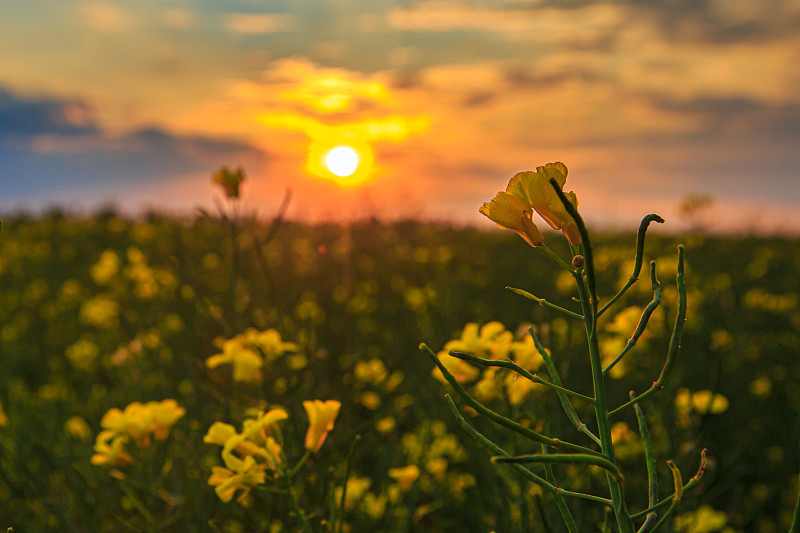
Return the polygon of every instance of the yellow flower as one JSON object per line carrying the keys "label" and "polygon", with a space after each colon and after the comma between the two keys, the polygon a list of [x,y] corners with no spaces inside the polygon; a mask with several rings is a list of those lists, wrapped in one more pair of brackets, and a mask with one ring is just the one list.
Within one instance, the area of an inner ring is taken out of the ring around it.
{"label": "yellow flower", "polygon": [[526,334],[522,341],[514,342],[511,347],[513,354],[513,360],[517,365],[530,371],[535,372],[544,363],[542,356],[537,349],[533,340],[530,334]]}
{"label": "yellow flower", "polygon": [[506,192],[499,192],[491,202],[484,203],[479,211],[499,226],[514,230],[529,244],[534,247],[541,245],[545,241],[542,235],[531,219],[532,211],[528,211],[524,201],[520,196]]}
{"label": "yellow flower", "polygon": [[381,360],[377,358],[366,361],[361,361],[357,362],[354,368],[354,373],[355,377],[359,382],[366,383],[372,383],[377,384],[387,377],[387,369]]}
{"label": "yellow flower", "polygon": [[334,421],[338,414],[341,404],[339,401],[333,400],[324,401],[318,400],[312,401],[304,401],[303,405],[307,413],[309,420],[309,427],[305,439],[305,448],[313,452],[317,452],[320,448],[327,436],[328,432],[332,430],[334,426]]}
{"label": "yellow flower", "polygon": [[88,424],[85,419],[79,416],[73,416],[66,421],[64,426],[67,433],[68,433],[74,438],[80,440],[87,440],[91,435],[91,431]]}
{"label": "yellow flower", "polygon": [[117,434],[112,431],[106,430],[100,432],[97,437],[94,449],[96,453],[90,459],[91,463],[95,465],[124,466],[131,462],[132,458],[124,449],[124,445],[128,439],[127,435]]}
{"label": "yellow flower", "polygon": [[531,392],[536,388],[535,384],[528,379],[515,374],[507,376],[505,383],[508,400],[511,405],[521,405],[529,394]]}
{"label": "yellow flower", "polygon": [[[578,245],[581,241],[577,226],[574,220],[568,213],[549,182],[552,177],[563,190],[566,181],[568,170],[562,162],[556,162],[537,167],[536,171],[528,171],[519,173],[512,177],[506,189],[506,193],[521,199],[524,210],[534,210],[554,229],[561,230],[571,244]],[[578,202],[574,192],[569,192],[564,194],[577,209]]]}
{"label": "yellow flower", "polygon": [[434,458],[428,461],[425,466],[427,472],[431,474],[437,481],[442,481],[444,478],[447,471],[448,465],[448,461],[443,457],[437,457],[439,458]]}
{"label": "yellow flower", "polygon": [[185,413],[185,409],[180,406],[174,399],[167,399],[160,402],[149,402],[147,405],[151,412],[151,419],[152,429],[154,436],[157,440],[165,440],[168,435],[170,427],[176,423]]}
{"label": "yellow flower", "polygon": [[113,408],[106,413],[101,420],[101,426],[112,434],[125,435],[134,438],[140,447],[149,447],[151,434],[158,440],[164,440],[168,435],[170,427],[176,423],[185,413],[185,409],[179,406],[175,400],[168,399],[161,402],[152,401],[145,404],[134,402],[126,406],[124,410]]}
{"label": "yellow flower", "polygon": [[299,350],[299,346],[295,343],[287,342],[283,342],[278,331],[274,329],[270,329],[260,332],[251,328],[246,331],[244,335],[245,342],[258,348],[263,352],[267,361],[273,361],[285,353]]}
{"label": "yellow flower", "polygon": [[676,516],[674,522],[676,530],[686,533],[708,533],[721,530],[727,523],[727,516],[723,511],[718,511],[707,505],[702,505],[694,511]]}
{"label": "yellow flower", "polygon": [[212,175],[212,183],[220,185],[228,198],[239,198],[239,187],[245,176],[244,171],[241,167],[237,167],[236,170],[230,170],[227,166],[223,166]]}
{"label": "yellow flower", "polygon": [[[456,358],[449,355],[448,351],[440,351],[437,356],[442,364],[455,379],[458,383],[462,383],[474,380],[480,375],[480,371],[472,365],[461,359]],[[432,371],[433,377],[444,384],[448,382],[437,365]]]}
{"label": "yellow flower", "polygon": [[224,446],[228,439],[236,435],[237,433],[235,429],[232,425],[217,421],[213,423],[204,437],[203,442],[210,444],[215,444],[220,446]]}
{"label": "yellow flower", "polygon": [[265,478],[264,465],[258,464],[253,457],[248,457],[238,465],[236,469],[231,469],[223,467],[212,467],[212,473],[208,481],[208,485],[215,486],[215,491],[218,497],[224,502],[229,502],[233,497],[236,491],[241,489],[243,491],[237,500],[241,503],[244,502],[252,487],[265,482]]}
{"label": "yellow flower", "polygon": [[261,414],[256,419],[246,419],[243,425],[243,433],[245,437],[251,439],[261,434],[263,430],[270,433],[277,422],[288,418],[288,414],[284,409],[278,408],[274,408],[265,413]]}
{"label": "yellow flower", "polygon": [[233,380],[253,384],[261,382],[262,376],[262,371],[263,361],[261,356],[251,349],[246,347],[240,337],[236,337],[223,343],[223,352],[209,357],[206,362],[207,367],[212,369],[224,364],[231,364],[233,367]]}
{"label": "yellow flower", "polygon": [[465,326],[460,339],[452,340],[445,344],[444,349],[446,353],[453,351],[471,354],[492,359],[505,359],[512,347],[513,334],[505,329],[502,323],[495,321],[484,324],[479,331],[477,323],[469,323]]}
{"label": "yellow flower", "polygon": [[717,414],[725,412],[729,406],[729,400],[723,395],[718,393],[714,394],[709,390],[703,390],[692,393],[691,398],[691,404],[694,410],[700,414],[706,414],[708,413]]}
{"label": "yellow flower", "polygon": [[415,465],[409,465],[405,467],[389,469],[388,473],[389,477],[395,479],[403,492],[408,492],[420,475],[420,469]]}
{"label": "yellow flower", "polygon": [[148,429],[150,425],[150,411],[146,409],[144,405],[139,402],[133,402],[126,407],[123,411],[117,408],[112,408],[105,414],[101,420],[101,426],[114,435],[126,435],[134,438],[141,447],[147,447],[150,441],[148,433]]}
{"label": "yellow flower", "polygon": [[376,422],[375,426],[378,431],[385,434],[390,432],[394,430],[396,426],[396,421],[394,417],[389,416],[381,419]]}

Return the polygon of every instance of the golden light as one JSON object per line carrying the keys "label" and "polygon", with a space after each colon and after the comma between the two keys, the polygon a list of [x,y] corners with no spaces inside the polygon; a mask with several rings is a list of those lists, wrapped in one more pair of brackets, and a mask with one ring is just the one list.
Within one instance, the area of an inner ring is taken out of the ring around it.
{"label": "golden light", "polygon": [[371,181],[375,175],[375,161],[373,149],[369,144],[357,141],[353,136],[320,135],[318,140],[314,140],[310,143],[306,166],[306,171],[312,176],[332,181],[343,187],[358,187]]}
{"label": "golden light", "polygon": [[357,169],[359,162],[359,158],[357,152],[348,146],[337,146],[328,152],[325,158],[325,163],[328,169],[335,175],[339,177],[347,177],[352,175]]}

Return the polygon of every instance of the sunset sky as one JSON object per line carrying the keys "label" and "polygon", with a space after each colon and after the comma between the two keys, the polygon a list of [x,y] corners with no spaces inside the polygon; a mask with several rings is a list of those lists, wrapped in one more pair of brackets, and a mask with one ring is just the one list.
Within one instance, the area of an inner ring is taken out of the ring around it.
{"label": "sunset sky", "polygon": [[[661,213],[675,231],[683,226],[677,207],[688,194],[712,195],[715,230],[799,231],[800,219],[800,3],[796,0],[683,0],[647,1],[423,0],[236,0],[0,0],[0,214],[56,204],[83,211],[113,203],[131,212],[151,206],[181,213],[214,200],[210,174],[221,165],[243,166],[248,177],[243,189],[245,204],[265,215],[275,212],[287,187],[293,189],[290,217],[314,220],[375,215],[389,218],[412,216],[490,225],[477,211],[517,172],[560,160],[570,168],[566,189],[575,191],[586,219],[615,227],[636,223],[647,212]],[[339,181],[320,163],[325,152],[338,145],[352,146],[362,159],[351,184]]]}

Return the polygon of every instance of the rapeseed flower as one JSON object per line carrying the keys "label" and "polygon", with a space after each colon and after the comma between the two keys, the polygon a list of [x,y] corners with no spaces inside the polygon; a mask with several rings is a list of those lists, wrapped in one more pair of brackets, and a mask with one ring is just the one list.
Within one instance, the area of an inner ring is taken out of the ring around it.
{"label": "rapeseed flower", "polygon": [[88,424],[85,419],[79,416],[73,416],[66,421],[64,427],[66,432],[74,438],[80,440],[88,440],[91,436],[91,431]]}
{"label": "rapeseed flower", "polygon": [[[538,167],[535,171],[520,172],[511,178],[505,192],[499,192],[491,202],[482,204],[480,212],[502,227],[514,230],[533,247],[538,246],[544,243],[543,236],[531,219],[533,212],[537,212],[553,229],[561,230],[571,244],[578,245],[581,241],[577,225],[566,209],[549,182],[552,177],[563,190],[568,171],[563,163],[557,162]],[[573,192],[568,192],[564,195],[577,208],[577,198]]]}
{"label": "rapeseed flower", "polygon": [[293,352],[299,350],[299,346],[295,343],[289,342],[283,342],[278,331],[274,329],[270,329],[263,331],[258,331],[252,328],[245,331],[244,338],[245,343],[261,350],[269,363],[287,352]]}
{"label": "rapeseed flower", "polygon": [[532,221],[532,211],[529,211],[522,197],[516,194],[511,194],[507,192],[499,192],[491,202],[484,203],[479,211],[499,226],[514,230],[532,247],[540,246],[544,241],[542,234]]}
{"label": "rapeseed flower", "polygon": [[212,467],[212,473],[208,481],[208,484],[215,487],[215,491],[218,497],[224,502],[229,502],[238,490],[243,490],[238,499],[239,503],[244,503],[252,487],[261,484],[265,482],[265,469],[264,465],[257,463],[252,456],[247,456],[244,461],[237,464],[235,469],[223,467]]}
{"label": "rapeseed flower", "polygon": [[325,401],[317,400],[311,401],[304,401],[303,405],[307,413],[309,420],[309,427],[306,434],[305,441],[305,449],[316,453],[320,449],[326,438],[328,433],[332,430],[341,405],[340,401],[332,400]]}
{"label": "rapeseed flower", "polygon": [[[449,352],[446,350],[438,352],[437,356],[442,364],[458,383],[462,383],[475,380],[480,375],[480,371],[472,365],[464,360],[449,356]],[[437,365],[432,371],[433,377],[444,384],[448,382]]]}
{"label": "rapeseed flower", "polygon": [[124,446],[128,439],[126,435],[116,433],[110,430],[102,431],[98,434],[94,448],[96,453],[90,459],[91,463],[95,465],[124,466],[128,464],[132,461],[132,457],[125,451]]}
{"label": "rapeseed flower", "polygon": [[[568,172],[567,166],[560,162],[556,162],[537,167],[536,171],[527,171],[516,174],[509,182],[506,193],[523,197],[525,208],[534,210],[554,229],[562,231],[572,245],[578,245],[581,240],[577,225],[574,220],[569,214],[550,183],[550,179],[554,179],[560,188],[564,187]],[[578,202],[574,192],[565,192],[565,195],[572,205],[577,208]]]}
{"label": "rapeseed flower", "polygon": [[238,167],[234,170],[229,169],[227,166],[223,166],[213,173],[212,178],[212,183],[220,185],[228,198],[239,198],[240,192],[239,190],[241,182],[244,180],[245,176],[244,170],[240,167]]}
{"label": "rapeseed flower", "polygon": [[168,399],[161,402],[152,401],[145,404],[134,402],[126,406],[124,410],[113,408],[106,413],[101,420],[101,426],[113,435],[123,435],[134,439],[141,448],[149,447],[151,435],[158,440],[164,440],[168,436],[169,430],[185,413],[185,409],[179,406],[175,400]]}
{"label": "rapeseed flower", "polygon": [[206,362],[207,367],[212,369],[224,364],[230,364],[233,368],[233,380],[253,384],[259,383],[262,378],[262,371],[263,361],[261,356],[252,349],[245,345],[242,337],[236,337],[226,340],[223,344],[223,352],[209,357]]}
{"label": "rapeseed flower", "polygon": [[403,492],[408,492],[420,475],[420,469],[415,465],[410,465],[403,467],[389,469],[388,473],[389,477],[395,479]]}
{"label": "rapeseed flower", "polygon": [[161,402],[151,402],[146,405],[151,411],[151,419],[152,429],[154,436],[157,440],[166,440],[170,429],[185,413],[185,409],[180,406],[174,399],[167,399]]}

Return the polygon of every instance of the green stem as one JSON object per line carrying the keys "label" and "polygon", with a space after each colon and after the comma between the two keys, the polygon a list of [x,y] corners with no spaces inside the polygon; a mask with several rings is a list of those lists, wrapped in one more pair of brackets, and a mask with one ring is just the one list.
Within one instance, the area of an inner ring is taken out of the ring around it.
{"label": "green stem", "polygon": [[656,266],[655,261],[651,261],[650,266],[651,281],[653,292],[653,298],[643,311],[637,326],[633,334],[622,351],[603,371],[606,375],[624,356],[630,349],[634,347],[639,338],[645,330],[648,322],[653,312],[659,304],[661,299],[661,294],[660,285],[656,277]]}
{"label": "green stem", "polygon": [[[566,502],[562,496],[558,494],[553,494],[553,497],[565,523],[569,533],[577,533],[577,526]],[[549,483],[555,486],[556,481],[551,464],[544,463],[545,477]],[[547,454],[547,448],[544,446],[541,447],[542,454]]]}
{"label": "green stem", "polygon": [[344,523],[346,496],[347,487],[352,456],[357,442],[361,439],[361,435],[357,434],[352,443],[346,459],[345,469],[340,507],[341,507],[341,512],[338,523],[337,532],[342,533]]}
{"label": "green stem", "polygon": [[583,320],[583,316],[567,309],[559,306],[548,301],[546,299],[540,298],[524,290],[508,286],[505,288],[537,303],[540,305],[556,310],[574,318]]}
{"label": "green stem", "polygon": [[[589,351],[595,399],[595,413],[598,426],[598,435],[601,441],[602,454],[612,463],[616,464],[611,434],[604,379],[597,335],[597,301],[596,280],[593,262],[593,253],[590,239],[582,218],[575,207],[566,197],[556,181],[552,178],[550,182],[568,214],[574,219],[581,236],[584,251],[586,283],[577,271],[574,275],[578,289],[583,313]],[[607,478],[614,513],[620,533],[634,533],[633,524],[629,516],[624,498],[622,484],[617,482],[609,472]]]}
{"label": "green stem", "polygon": [[677,314],[665,361],[660,374],[658,378],[649,389],[637,397],[608,413],[612,415],[627,407],[636,404],[652,394],[661,390],[666,382],[670,375],[679,351],[683,329],[686,318],[687,303],[685,282],[684,275],[684,246],[678,245],[679,254],[676,281],[679,297],[679,305]]}
{"label": "green stem", "polygon": [[477,365],[491,367],[499,367],[513,370],[527,379],[533,382],[576,397],[593,404],[595,399],[547,381],[519,366],[512,361],[484,359],[470,354],[459,352],[451,351],[449,355],[456,358],[470,362]]}
{"label": "green stem", "polygon": [[557,254],[544,243],[539,246],[564,269],[568,271],[574,275],[575,270],[569,265]]}
{"label": "green stem", "polygon": [[[576,411],[565,394],[557,390],[557,395],[568,418],[575,426],[578,430],[586,435],[599,446],[601,444],[600,440],[587,426],[579,417]],[[535,347],[541,356],[544,362],[552,381],[557,385],[561,387],[562,383],[555,366],[545,347],[541,343],[541,342],[532,326],[528,330],[532,338]],[[592,398],[592,404],[594,404],[594,399]]]}
{"label": "green stem", "polygon": [[633,272],[627,282],[617,294],[599,310],[598,315],[599,317],[609,308],[637,281],[643,262],[643,253],[645,237],[649,224],[653,221],[660,223],[664,223],[664,219],[658,215],[654,214],[649,214],[641,221],[637,236],[636,252]]}
{"label": "green stem", "polygon": [[[651,506],[657,502],[658,497],[657,473],[655,452],[653,442],[648,427],[644,413],[639,404],[634,407],[640,433],[644,446],[648,479],[648,505]],[[635,399],[635,394],[632,390],[630,394],[632,399]]]}
{"label": "green stem", "polygon": [[553,447],[595,455],[599,455],[598,452],[585,447],[558,439],[545,436],[491,410],[473,398],[458,382],[441,362],[437,356],[426,344],[422,343],[419,349],[428,355],[441,372],[447,381],[469,406],[485,417],[497,424],[512,430],[536,442]]}
{"label": "green stem", "polygon": [[[605,504],[610,505],[611,501],[605,498],[588,494],[567,491],[547,481],[520,464],[511,463],[510,466],[516,470],[526,478],[544,489],[548,492],[555,495],[565,495]],[[510,457],[510,454],[480,433],[467,422],[458,410],[451,397],[448,393],[445,398],[459,425],[476,440],[495,454]]]}
{"label": "green stem", "polygon": [[[682,487],[681,492],[684,492],[694,487],[700,480],[705,470],[707,463],[706,455],[708,450],[704,449],[701,452],[701,460],[698,470],[694,476]],[[654,512],[666,505],[677,497],[677,493],[673,491],[673,493],[657,503],[638,513],[631,515],[631,519],[636,519]]]}
{"label": "green stem", "polygon": [[613,463],[604,458],[582,454],[527,454],[523,455],[507,457],[503,456],[497,456],[492,458],[492,462],[499,463],[519,463],[523,464],[532,463],[549,463],[590,465],[597,466],[611,473],[613,478],[619,483],[623,481],[623,476],[618,467]]}
{"label": "green stem", "polygon": [[653,525],[657,518],[657,513],[649,513],[646,517],[645,521],[636,533],[646,533],[652,524]]}
{"label": "green stem", "polygon": [[307,518],[305,513],[300,506],[292,482],[291,477],[287,475],[285,471],[281,471],[281,476],[284,480],[287,492],[289,496],[294,510],[301,524],[303,531],[307,533],[313,533],[313,530]]}
{"label": "green stem", "polygon": [[800,478],[798,478],[798,500],[796,504],[794,514],[794,518],[790,528],[789,533],[796,533],[800,532]]}
{"label": "green stem", "polygon": [[290,478],[295,476],[311,454],[311,450],[306,450],[301,458],[289,474]]}

